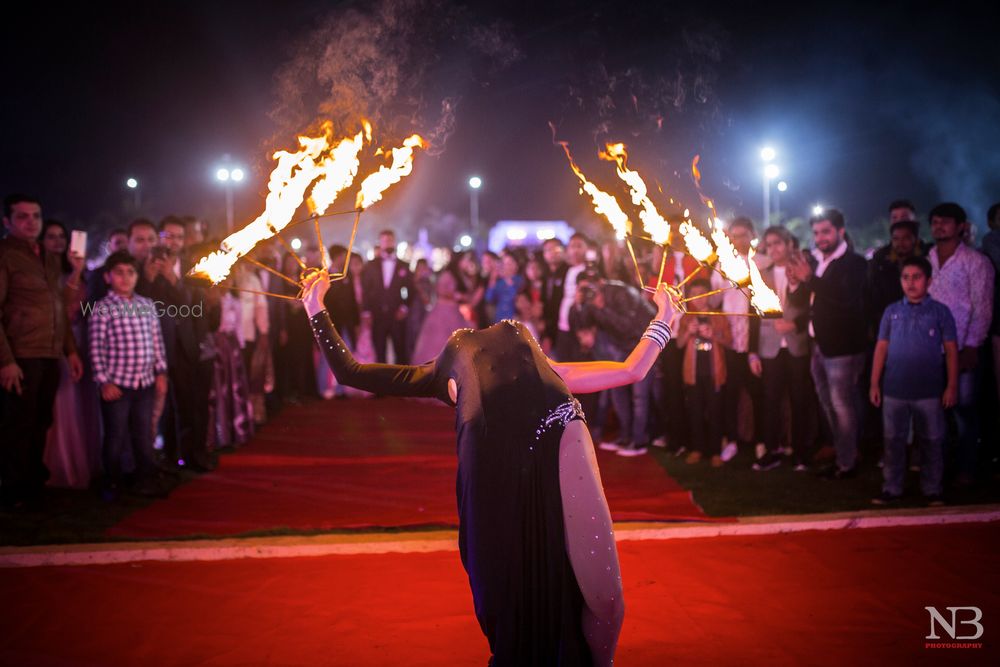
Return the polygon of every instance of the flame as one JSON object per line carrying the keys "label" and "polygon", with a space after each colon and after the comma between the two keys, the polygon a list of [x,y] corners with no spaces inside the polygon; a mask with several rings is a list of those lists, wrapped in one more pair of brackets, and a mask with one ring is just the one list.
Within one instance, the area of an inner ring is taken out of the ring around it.
{"label": "flame", "polygon": [[714,248],[707,238],[703,235],[699,229],[692,224],[690,220],[685,220],[680,226],[679,230],[684,239],[688,251],[697,261],[710,264],[715,254]]}
{"label": "flame", "polygon": [[716,245],[719,264],[720,269],[726,278],[739,285],[745,285],[750,277],[749,269],[746,262],[739,255],[726,234],[722,229],[717,228],[712,231],[711,236]]}
{"label": "flame", "polygon": [[366,177],[360,187],[356,200],[356,208],[364,209],[382,199],[382,195],[386,189],[411,173],[413,165],[413,150],[418,147],[426,149],[428,145],[419,135],[415,134],[406,139],[401,147],[392,149],[392,162],[389,167],[381,166],[377,172]]}
{"label": "flame", "polygon": [[357,174],[360,164],[359,154],[364,142],[362,137],[371,138],[371,126],[365,121],[365,129],[359,132],[352,138],[344,138],[321,163],[321,175],[313,187],[312,193],[308,203],[310,210],[317,215],[322,215],[341,192],[352,184]]}
{"label": "flame", "polygon": [[[258,243],[279,233],[288,225],[303,202],[307,190],[313,186],[308,205],[313,214],[322,215],[342,191],[354,182],[360,166],[359,154],[364,143],[371,141],[372,127],[368,121],[362,121],[362,130],[352,137],[347,137],[332,145],[332,123],[323,123],[321,136],[298,136],[300,151],[276,151],[272,157],[277,163],[270,176],[264,210],[257,218],[241,229],[229,235],[220,245],[220,249],[201,259],[191,271],[191,275],[205,277],[217,284],[226,278],[236,261],[250,252]],[[364,208],[381,199],[385,190],[412,171],[413,148],[427,146],[417,134],[403,142],[403,147],[393,149],[393,161],[390,167],[380,167],[379,171],[365,179],[358,195],[358,207]]]}
{"label": "flame", "polygon": [[327,123],[324,135],[317,137],[299,136],[300,152],[277,151],[274,155],[277,165],[271,174],[268,186],[269,192],[265,202],[265,210],[252,222],[224,239],[219,250],[200,260],[192,270],[191,274],[207,276],[216,285],[226,277],[237,260],[251,251],[257,243],[278,233],[287,225],[302,202],[307,188],[321,172],[317,159],[329,147],[328,134],[330,127]]}
{"label": "flame", "polygon": [[749,266],[751,297],[751,303],[756,309],[762,313],[781,313],[782,309],[780,304],[780,300],[777,295],[764,281],[754,259],[755,251],[751,249],[749,255]]}
{"label": "flame", "polygon": [[563,148],[571,168],[581,182],[581,192],[586,192],[591,198],[596,212],[606,218],[614,229],[618,240],[624,239],[630,224],[628,217],[621,208],[618,202],[613,196],[602,191],[587,179],[574,161],[570,153],[567,142],[556,142]]}
{"label": "flame", "polygon": [[666,220],[660,215],[647,195],[647,187],[640,175],[636,172],[627,168],[627,155],[624,143],[606,144],[606,150],[599,153],[599,158],[617,163],[617,175],[629,186],[633,204],[642,207],[639,217],[643,224],[644,229],[648,232],[655,243],[663,245],[670,244],[670,227]]}
{"label": "flame", "polygon": [[700,159],[700,155],[696,154],[692,161],[691,169],[694,183],[700,199],[707,207],[710,211],[713,218],[718,216],[713,200],[705,196],[700,185],[701,177],[701,173],[698,167]]}

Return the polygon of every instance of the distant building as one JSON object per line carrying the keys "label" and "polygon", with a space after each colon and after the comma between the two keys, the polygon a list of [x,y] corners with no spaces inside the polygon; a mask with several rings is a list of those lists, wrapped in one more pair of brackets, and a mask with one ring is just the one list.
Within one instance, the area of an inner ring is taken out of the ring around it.
{"label": "distant building", "polygon": [[497,253],[509,246],[538,247],[548,238],[558,238],[567,244],[574,231],[565,221],[501,220],[490,229],[488,241],[488,248],[492,251]]}

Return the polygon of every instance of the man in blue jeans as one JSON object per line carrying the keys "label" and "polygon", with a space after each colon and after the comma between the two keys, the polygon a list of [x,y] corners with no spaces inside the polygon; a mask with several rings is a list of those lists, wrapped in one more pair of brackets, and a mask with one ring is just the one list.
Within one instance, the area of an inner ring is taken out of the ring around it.
{"label": "man in blue jeans", "polygon": [[805,287],[796,291],[797,298],[808,300],[810,314],[809,331],[814,340],[811,370],[817,393],[833,437],[836,451],[836,463],[821,474],[828,479],[845,479],[856,475],[862,401],[860,378],[863,371],[868,340],[866,316],[867,290],[867,263],[863,257],[854,252],[847,240],[844,216],[838,209],[828,209],[810,219],[815,246],[811,254],[793,254],[788,261],[787,274]]}
{"label": "man in blue jeans", "polygon": [[925,257],[911,257],[903,261],[900,276],[905,298],[887,307],[881,320],[873,361],[869,394],[872,404],[883,408],[884,447],[883,486],[881,495],[871,501],[878,505],[890,504],[901,498],[906,467],[906,447],[912,418],[916,437],[921,444],[921,490],[929,505],[942,505],[943,452],[946,434],[944,410],[956,405],[958,394],[958,351],[955,321],[948,307],[927,295],[933,269]]}
{"label": "man in blue jeans", "polygon": [[[655,308],[639,289],[617,281],[606,280],[596,269],[586,269],[577,276],[577,288],[570,314],[571,328],[578,332],[583,347],[593,348],[599,358],[623,362],[645,332],[645,324],[655,312]],[[620,436],[616,442],[599,442],[599,447],[625,457],[645,455],[649,441],[649,409],[655,373],[648,373],[643,379],[631,385],[609,390],[612,404],[621,424]]]}

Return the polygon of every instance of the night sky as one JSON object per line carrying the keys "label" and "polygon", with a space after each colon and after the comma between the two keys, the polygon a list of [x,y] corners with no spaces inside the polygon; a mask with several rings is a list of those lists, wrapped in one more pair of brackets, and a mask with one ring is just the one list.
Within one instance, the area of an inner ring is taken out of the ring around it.
{"label": "night sky", "polygon": [[[359,16],[372,18],[376,7],[402,18],[418,17],[403,64],[418,72],[395,96],[375,101],[386,143],[395,143],[405,131],[431,132],[443,97],[455,101],[454,131],[432,156],[419,154],[414,173],[365,217],[366,232],[391,224],[410,237],[417,226],[431,226],[433,241],[449,244],[468,221],[468,176],[482,176],[481,212],[484,219],[560,219],[593,227],[593,215],[551,134],[550,120],[591,179],[608,188],[618,187],[611,166],[595,155],[605,141],[625,141],[633,164],[648,181],[696,209],[689,168],[693,155],[700,154],[705,193],[715,198],[721,211],[761,218],[760,146],[774,145],[788,190],[779,201],[789,216],[805,216],[817,201],[845,209],[849,227],[884,217],[888,200],[908,196],[923,213],[943,199],[961,202],[981,227],[987,206],[1000,198],[1000,49],[988,4],[936,3],[934,9],[908,3],[883,3],[876,9],[837,3],[836,8],[722,3],[336,3],[292,2],[88,4],[68,10],[37,6],[5,21],[2,57],[5,84],[0,182],[4,191],[27,191],[42,198],[46,215],[92,230],[125,224],[131,216],[125,178],[140,179],[144,215],[195,214],[221,229],[225,197],[212,175],[226,153],[251,173],[236,194],[238,224],[259,213],[273,149],[291,147],[300,117],[288,111],[289,63],[323,59],[323,39]],[[313,121],[323,116],[316,108],[296,102]],[[302,93],[324,96],[302,78]],[[653,197],[666,210],[666,196]]]}

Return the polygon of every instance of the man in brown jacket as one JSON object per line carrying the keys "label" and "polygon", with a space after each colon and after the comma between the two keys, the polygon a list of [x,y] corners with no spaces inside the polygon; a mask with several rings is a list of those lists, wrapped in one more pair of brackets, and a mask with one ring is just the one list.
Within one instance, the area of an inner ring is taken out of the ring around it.
{"label": "man in brown jacket", "polygon": [[0,500],[8,509],[39,500],[48,474],[43,459],[47,431],[52,422],[54,401],[59,381],[59,358],[66,355],[74,382],[82,376],[82,366],[71,331],[62,294],[59,259],[45,252],[37,242],[42,226],[41,206],[37,199],[24,195],[10,195],[5,199],[3,223],[9,235],[0,242],[0,431],[3,435],[0,447]]}

